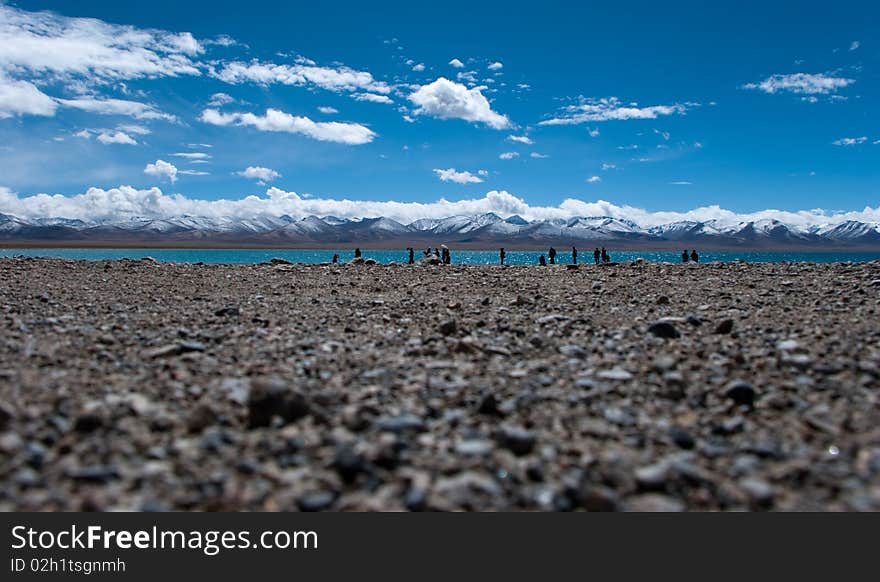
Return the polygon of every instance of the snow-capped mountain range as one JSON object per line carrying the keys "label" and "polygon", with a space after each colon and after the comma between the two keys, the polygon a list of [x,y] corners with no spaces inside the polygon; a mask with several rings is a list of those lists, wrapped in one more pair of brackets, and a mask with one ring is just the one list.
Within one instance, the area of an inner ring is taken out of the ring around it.
{"label": "snow-capped mountain range", "polygon": [[249,218],[182,216],[167,218],[136,217],[125,220],[87,222],[79,219],[47,218],[29,220],[0,213],[0,241],[4,244],[38,243],[71,246],[78,244],[177,244],[295,246],[350,244],[392,246],[429,246],[437,244],[457,244],[472,248],[502,246],[540,247],[548,244],[584,246],[596,244],[635,248],[674,248],[686,246],[721,248],[856,247],[880,248],[880,223],[849,221],[803,228],[770,219],[747,222],[687,221],[644,227],[626,219],[603,216],[528,221],[516,214],[505,218],[493,213],[479,215],[421,219],[405,224],[386,217],[351,219],[328,216],[308,216],[301,218],[262,215]]}

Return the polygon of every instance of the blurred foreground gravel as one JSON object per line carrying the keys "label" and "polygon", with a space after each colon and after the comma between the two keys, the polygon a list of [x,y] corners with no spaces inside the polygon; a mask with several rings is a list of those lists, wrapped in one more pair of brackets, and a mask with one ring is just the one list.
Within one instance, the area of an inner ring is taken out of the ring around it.
{"label": "blurred foreground gravel", "polygon": [[644,264],[512,267],[404,265],[161,265],[150,260],[91,263],[46,259],[0,259],[0,510],[859,510],[880,510],[880,264]]}

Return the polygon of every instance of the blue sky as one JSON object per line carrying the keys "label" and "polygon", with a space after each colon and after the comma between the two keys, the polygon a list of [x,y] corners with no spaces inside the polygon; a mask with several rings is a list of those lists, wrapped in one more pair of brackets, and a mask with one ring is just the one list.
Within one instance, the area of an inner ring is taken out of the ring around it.
{"label": "blue sky", "polygon": [[[125,186],[142,202],[152,187],[190,199],[219,200],[266,195],[268,187],[327,203],[328,213],[337,211],[336,200],[418,202],[477,200],[492,191],[504,192],[530,206],[556,208],[570,200],[677,213],[715,205],[741,214],[765,209],[851,211],[880,207],[880,123],[876,112],[880,87],[880,7],[875,3],[736,2],[543,3],[518,8],[506,3],[384,3],[168,2],[132,3],[79,0],[75,2],[0,2],[0,178],[0,212],[37,212],[20,201],[41,193],[75,196],[95,187],[105,192]],[[100,204],[130,204],[125,195],[101,197]],[[53,199],[41,198],[40,212],[46,212]],[[421,205],[411,211],[441,212]]]}

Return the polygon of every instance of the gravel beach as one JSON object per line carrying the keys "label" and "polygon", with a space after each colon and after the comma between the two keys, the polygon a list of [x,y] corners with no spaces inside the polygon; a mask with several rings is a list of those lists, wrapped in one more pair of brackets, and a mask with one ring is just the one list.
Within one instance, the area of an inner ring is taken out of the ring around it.
{"label": "gravel beach", "polygon": [[0,258],[0,510],[591,510],[652,511],[707,510],[880,510],[880,262],[848,264],[648,264],[508,267],[413,265],[232,265],[164,264],[149,261],[88,262]]}

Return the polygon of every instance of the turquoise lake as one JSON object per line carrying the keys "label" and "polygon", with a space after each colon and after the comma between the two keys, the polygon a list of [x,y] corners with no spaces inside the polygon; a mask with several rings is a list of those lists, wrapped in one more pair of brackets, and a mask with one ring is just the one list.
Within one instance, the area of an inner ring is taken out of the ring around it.
{"label": "turquoise lake", "polygon": [[[265,249],[90,249],[66,248],[62,249],[0,249],[0,257],[28,256],[33,257],[52,257],[83,260],[104,260],[137,259],[150,256],[161,262],[190,263],[239,263],[248,264],[266,262],[273,258],[279,258],[298,263],[318,263],[331,261],[333,255],[339,253],[341,263],[353,259],[353,250]],[[700,253],[700,262],[729,262],[739,260],[750,262],[861,262],[880,259],[880,251],[876,252],[710,252]],[[613,261],[629,261],[639,258],[654,262],[681,262],[680,253],[668,251],[613,251],[609,253]],[[460,251],[452,250],[452,260],[453,264],[499,264],[498,251]],[[363,250],[362,256],[383,263],[407,261],[407,250]],[[507,251],[506,263],[516,265],[537,264],[541,251],[512,251]],[[572,258],[569,251],[560,251],[556,261],[569,264]],[[584,250],[579,253],[579,262],[593,262],[592,252]],[[416,261],[423,255],[423,251],[416,250]]]}

